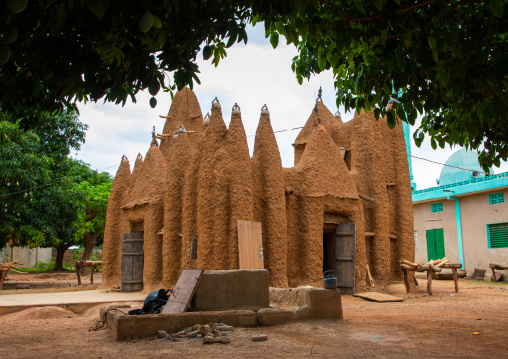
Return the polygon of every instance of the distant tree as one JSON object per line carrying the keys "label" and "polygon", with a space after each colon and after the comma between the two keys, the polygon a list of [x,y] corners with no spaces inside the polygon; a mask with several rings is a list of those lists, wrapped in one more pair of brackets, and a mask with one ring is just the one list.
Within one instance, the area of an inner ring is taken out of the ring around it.
{"label": "distant tree", "polygon": [[13,244],[23,238],[36,245],[44,243],[44,233],[31,222],[27,215],[27,209],[33,200],[35,188],[50,183],[51,175],[51,167],[54,162],[51,158],[41,154],[41,146],[38,136],[32,131],[24,131],[20,128],[19,123],[12,123],[6,120],[6,116],[0,113],[0,249],[9,241]]}
{"label": "distant tree", "polygon": [[88,170],[87,174],[79,184],[76,190],[85,195],[80,202],[80,209],[78,213],[78,218],[74,225],[77,229],[75,237],[75,242],[85,247],[80,260],[89,260],[91,256],[94,247],[102,242],[104,232],[108,199],[111,191],[112,179],[109,174],[104,172],[100,173],[96,171]]}
{"label": "distant tree", "polygon": [[[96,184],[103,184],[111,180],[108,174],[99,174],[84,163],[67,157],[72,150],[78,150],[84,141],[86,126],[79,121],[75,113],[65,113],[58,115],[42,113],[38,116],[43,119],[40,126],[33,130],[22,130],[20,120],[14,122],[13,118],[4,114],[0,114],[0,203],[2,210],[0,214],[0,248],[7,242],[24,246],[57,247],[56,270],[62,269],[63,253],[72,245],[76,243],[76,235],[83,212],[90,209],[94,197],[89,198],[88,187],[83,182],[89,182],[92,190]],[[84,236],[80,243],[84,244]]]}

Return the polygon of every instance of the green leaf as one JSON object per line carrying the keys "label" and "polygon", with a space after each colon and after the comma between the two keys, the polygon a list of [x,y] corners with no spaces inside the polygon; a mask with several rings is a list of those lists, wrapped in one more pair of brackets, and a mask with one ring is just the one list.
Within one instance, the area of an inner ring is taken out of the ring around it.
{"label": "green leaf", "polygon": [[436,49],[436,42],[434,38],[429,36],[428,39],[428,43],[432,50]]}
{"label": "green leaf", "polygon": [[438,52],[437,50],[433,50],[432,53],[433,58],[436,63],[439,61]]}
{"label": "green leaf", "polygon": [[17,28],[11,25],[7,25],[4,30],[3,33],[4,43],[6,44],[10,44],[14,42],[17,38],[18,36],[18,32]]}
{"label": "green leaf", "polygon": [[62,25],[64,23],[66,16],[66,9],[64,4],[57,6],[56,9],[57,21],[59,25]]}
{"label": "green leaf", "polygon": [[104,16],[106,12],[106,5],[103,0],[98,0],[100,1],[97,1],[97,14],[98,19],[102,19]]}
{"label": "green leaf", "polygon": [[140,20],[139,24],[139,28],[141,32],[145,33],[150,30],[154,22],[154,15],[150,12],[145,12],[147,13],[143,14]]}
{"label": "green leaf", "polygon": [[236,41],[237,37],[237,32],[235,31],[231,32],[230,33],[229,39],[226,45],[227,48],[231,47]]}
{"label": "green leaf", "polygon": [[393,109],[389,109],[391,110],[387,111],[387,123],[390,129],[392,129],[394,128],[396,124],[395,112]]}
{"label": "green leaf", "polygon": [[490,8],[494,16],[501,18],[503,17],[503,10],[505,2],[504,0],[490,0],[489,3]]}
{"label": "green leaf", "polygon": [[152,26],[152,27],[156,28],[160,28],[162,27],[162,23],[161,19],[157,16],[154,15],[154,20]]}
{"label": "green leaf", "polygon": [[212,48],[208,45],[206,45],[203,49],[203,58],[204,60],[208,60],[211,57],[212,53]]}
{"label": "green leaf", "polygon": [[28,0],[8,0],[7,4],[9,9],[12,13],[17,14],[21,12],[26,9],[28,2]]}
{"label": "green leaf", "polygon": [[405,39],[403,43],[405,47],[406,46],[407,48],[411,47],[412,44],[410,39]]}
{"label": "green leaf", "polygon": [[386,41],[387,37],[387,30],[382,30],[381,33],[381,44],[383,44],[384,45]]}
{"label": "green leaf", "polygon": [[378,120],[380,116],[381,109],[379,108],[375,108],[374,111],[374,116],[376,120]]}
{"label": "green leaf", "polygon": [[382,0],[372,0],[375,7],[379,10],[381,10],[383,5],[383,4]]}
{"label": "green leaf", "polygon": [[151,97],[153,98],[150,98],[149,103],[151,108],[155,108],[157,104],[157,101],[155,97]]}
{"label": "green leaf", "polygon": [[318,66],[321,71],[323,71],[325,69],[327,62],[325,56],[320,56],[318,59]]}
{"label": "green leaf", "polygon": [[279,34],[276,32],[272,32],[270,36],[270,42],[272,46],[274,49],[278,46],[279,38]]}
{"label": "green leaf", "polygon": [[11,53],[9,47],[5,45],[1,45],[3,46],[0,46],[0,64],[6,64],[8,61],[10,57]]}
{"label": "green leaf", "polygon": [[364,14],[366,14],[366,12],[363,6],[362,0],[354,0],[354,4],[355,6],[358,10],[359,11]]}

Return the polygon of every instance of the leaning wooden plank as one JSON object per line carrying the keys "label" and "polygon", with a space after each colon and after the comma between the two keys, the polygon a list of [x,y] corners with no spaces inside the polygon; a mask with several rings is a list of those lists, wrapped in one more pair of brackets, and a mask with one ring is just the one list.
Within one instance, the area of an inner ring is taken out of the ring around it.
{"label": "leaning wooden plank", "polygon": [[184,269],[167,303],[163,309],[161,314],[171,314],[182,313],[186,311],[198,285],[203,270]]}
{"label": "leaning wooden plank", "polygon": [[371,287],[375,287],[375,283],[373,278],[372,277],[370,270],[370,268],[368,262],[366,264],[366,268],[368,280]]}
{"label": "leaning wooden plank", "polygon": [[368,300],[382,303],[387,302],[401,302],[405,300],[402,298],[376,292],[367,292],[365,293],[361,293],[353,294],[353,296],[362,298]]}

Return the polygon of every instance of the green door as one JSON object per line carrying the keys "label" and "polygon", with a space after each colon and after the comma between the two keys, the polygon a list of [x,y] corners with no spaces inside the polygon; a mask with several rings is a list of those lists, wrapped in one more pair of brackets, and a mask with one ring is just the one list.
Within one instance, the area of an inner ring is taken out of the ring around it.
{"label": "green door", "polygon": [[445,257],[444,234],[443,229],[434,229],[426,231],[427,244],[428,260],[434,260],[441,259]]}

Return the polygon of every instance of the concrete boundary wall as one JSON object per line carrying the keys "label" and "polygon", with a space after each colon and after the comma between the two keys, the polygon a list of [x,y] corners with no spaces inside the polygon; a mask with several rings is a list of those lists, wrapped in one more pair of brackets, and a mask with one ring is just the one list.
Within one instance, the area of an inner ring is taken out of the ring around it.
{"label": "concrete boundary wall", "polygon": [[30,267],[36,267],[36,262],[50,263],[52,256],[52,248],[44,248],[36,247],[38,248],[18,247],[4,247],[0,252],[0,262],[7,262],[18,261],[24,264],[21,267],[25,268]]}

